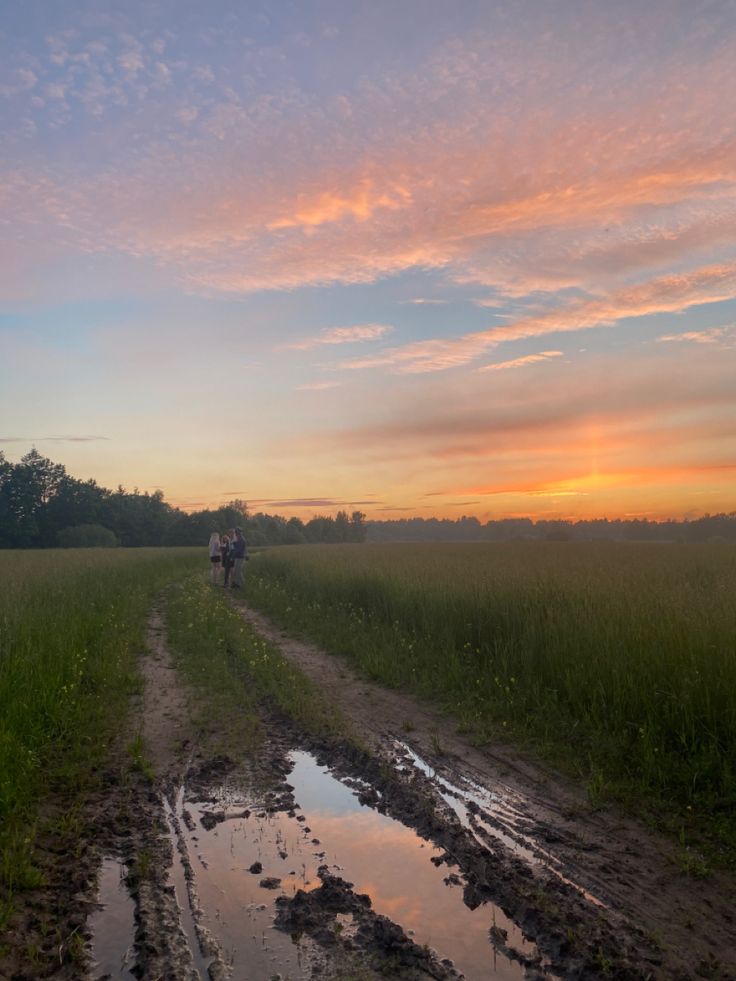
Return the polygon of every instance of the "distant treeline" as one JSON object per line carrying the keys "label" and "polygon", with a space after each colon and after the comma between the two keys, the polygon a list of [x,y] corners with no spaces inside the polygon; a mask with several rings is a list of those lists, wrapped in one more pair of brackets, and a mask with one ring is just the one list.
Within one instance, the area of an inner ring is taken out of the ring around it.
{"label": "distant treeline", "polygon": [[489,542],[523,540],[556,541],[599,541],[700,542],[719,541],[736,543],[736,513],[709,515],[690,521],[609,520],[605,518],[579,521],[551,520],[533,521],[527,518],[492,520],[482,524],[476,517],[462,517],[458,519],[414,518],[385,521],[369,521],[367,527],[367,541],[374,543],[401,542]]}
{"label": "distant treeline", "polygon": [[166,502],[162,492],[145,493],[100,487],[94,480],[83,481],[68,475],[64,467],[32,450],[16,464],[9,462],[0,450],[0,548],[193,545],[206,543],[212,530],[223,532],[238,525],[243,527],[250,545],[359,542],[467,542],[533,540],[549,541],[588,540],[705,542],[714,541],[736,542],[736,513],[711,515],[687,522],[635,520],[534,521],[525,518],[493,520],[483,523],[473,516],[456,519],[417,518],[367,522],[363,512],[340,512],[335,516],[317,516],[308,521],[261,513],[249,514],[246,503],[237,499],[218,509],[186,513]]}
{"label": "distant treeline", "polygon": [[334,517],[314,517],[308,522],[260,513],[249,515],[245,502],[236,500],[216,510],[203,510],[189,514],[167,503],[161,490],[151,493],[127,492],[121,486],[114,491],[101,487],[93,480],[82,481],[67,474],[64,466],[53,462],[33,449],[16,464],[9,462],[0,450],[0,548],[30,548],[114,546],[206,545],[212,531],[224,532],[236,526],[242,526],[250,545],[316,543],[362,542],[366,534],[365,515],[357,511],[350,515],[341,511]]}

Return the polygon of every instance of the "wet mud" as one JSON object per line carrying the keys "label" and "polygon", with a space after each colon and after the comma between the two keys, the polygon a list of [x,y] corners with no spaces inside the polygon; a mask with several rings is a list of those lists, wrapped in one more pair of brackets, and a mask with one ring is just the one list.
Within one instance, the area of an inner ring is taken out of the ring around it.
{"label": "wet mud", "polygon": [[326,981],[376,981],[380,978],[539,981],[544,978],[676,981],[699,978],[734,979],[732,949],[714,943],[710,957],[699,956],[694,971],[622,908],[615,889],[566,858],[596,850],[569,822],[541,820],[539,802],[509,782],[482,774],[445,752],[432,757],[421,739],[403,730],[409,703],[385,716],[379,737],[354,743],[322,743],[264,704],[262,713],[263,743],[254,757],[246,758],[212,719],[215,741],[199,742],[167,650],[161,617],[154,613],[149,626],[146,690],[140,708],[145,744],[155,746],[153,776],[114,765],[100,777],[98,792],[88,806],[82,847],[73,853],[70,840],[56,843],[53,869],[60,896],[41,890],[18,928],[27,938],[39,935],[39,921],[54,921],[64,945],[52,938],[44,961],[0,960],[0,976],[22,981],[44,977],[260,981],[322,978]]}
{"label": "wet mud", "polygon": [[[351,746],[315,746],[281,719],[271,727],[277,732],[252,768],[227,756],[192,764],[178,787],[170,787],[159,803],[154,839],[136,845],[156,865],[142,871],[131,858],[127,882],[137,910],[132,976],[218,979],[339,977],[347,963],[367,977],[501,979],[536,978],[648,978],[661,958],[657,950],[634,931],[612,921],[603,907],[549,868],[528,837],[516,850],[508,827],[495,838],[492,814],[481,813],[476,786],[466,796],[455,786],[450,806],[448,785],[402,743],[392,760],[376,758]],[[113,948],[126,950],[126,937],[118,937]],[[93,951],[101,947],[101,938],[92,934]]]}

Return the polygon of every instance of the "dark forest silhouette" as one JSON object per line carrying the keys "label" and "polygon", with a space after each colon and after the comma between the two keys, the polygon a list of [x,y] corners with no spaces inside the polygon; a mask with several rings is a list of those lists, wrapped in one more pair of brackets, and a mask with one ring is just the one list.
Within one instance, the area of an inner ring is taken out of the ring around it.
{"label": "dark forest silhouette", "polygon": [[259,513],[251,516],[244,501],[235,500],[220,508],[187,513],[167,503],[159,490],[152,493],[128,492],[119,486],[114,492],[102,487],[93,480],[81,481],[67,474],[64,466],[53,462],[33,449],[16,464],[11,464],[0,450],[0,548],[112,546],[177,546],[206,544],[212,532],[243,526],[249,545],[357,542],[364,541],[366,533],[365,515],[358,511],[350,515],[342,511],[334,517],[317,516],[305,523],[299,519]]}
{"label": "dark forest silhouette", "polygon": [[736,542],[736,513],[711,515],[688,521],[610,520],[605,518],[572,522],[560,520],[535,522],[526,518],[493,520],[483,523],[476,518],[464,516],[458,519],[412,518],[387,521],[367,521],[364,513],[339,511],[336,516],[315,516],[310,521],[260,513],[250,515],[245,501],[235,500],[222,507],[187,513],[167,503],[162,492],[144,493],[105,489],[92,480],[82,481],[67,474],[65,467],[32,450],[14,465],[0,452],[0,548],[195,545],[206,543],[211,532],[243,525],[250,545],[363,542],[482,542],[525,540],[555,541],[590,540],[685,542]]}

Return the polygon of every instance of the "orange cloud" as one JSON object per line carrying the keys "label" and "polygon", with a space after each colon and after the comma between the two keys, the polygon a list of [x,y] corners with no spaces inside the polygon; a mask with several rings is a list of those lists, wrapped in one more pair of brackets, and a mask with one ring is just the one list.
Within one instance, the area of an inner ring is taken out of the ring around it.
{"label": "orange cloud", "polygon": [[648,485],[702,483],[704,479],[731,479],[736,472],[736,464],[728,462],[709,465],[697,464],[676,466],[642,467],[620,472],[584,473],[565,478],[518,485],[493,485],[462,487],[455,488],[452,493],[456,495],[484,495],[525,494],[539,496],[585,495],[596,490],[625,487],[642,488]]}
{"label": "orange cloud", "polygon": [[553,350],[529,355],[503,362],[485,365],[477,369],[481,372],[504,370],[511,368],[523,367],[527,365],[545,361],[555,357],[562,356],[564,352]]}
{"label": "orange cloud", "polygon": [[692,342],[702,344],[718,344],[731,339],[734,334],[734,325],[722,327],[716,327],[700,331],[688,331],[678,334],[661,335],[657,340],[660,342]]}
{"label": "orange cloud", "polygon": [[321,391],[343,386],[342,383],[337,381],[325,381],[323,382],[306,383],[295,387],[295,390],[300,391]]}
{"label": "orange cloud", "polygon": [[333,345],[368,341],[377,339],[384,336],[393,330],[392,325],[380,324],[364,324],[345,327],[336,327],[323,329],[318,335],[295,342],[278,346],[275,350],[307,350],[324,345]]}
{"label": "orange cloud", "polygon": [[411,193],[407,188],[392,184],[388,190],[377,189],[371,179],[363,178],[353,190],[344,196],[331,190],[319,192],[311,197],[304,194],[298,196],[294,206],[292,215],[277,218],[267,224],[267,228],[272,231],[294,228],[313,228],[320,225],[336,222],[349,218],[366,222],[378,209],[398,210],[407,206],[411,201]]}
{"label": "orange cloud", "polygon": [[[33,225],[53,225],[52,239],[63,229],[59,246],[151,257],[172,268],[189,286],[203,290],[244,292],[337,282],[364,282],[414,267],[441,269],[454,281],[482,283],[512,295],[573,285],[590,289],[670,262],[727,248],[736,233],[736,141],[719,94],[732,88],[736,45],[729,39],[710,54],[707,73],[696,63],[667,62],[645,87],[628,85],[612,107],[603,79],[587,97],[568,98],[574,65],[546,63],[544,51],[525,50],[528,68],[523,77],[495,37],[479,34],[440,48],[412,73],[373,81],[351,100],[351,122],[296,93],[248,104],[232,95],[191,107],[215,145],[191,143],[186,131],[172,134],[170,150],[152,141],[133,174],[112,168],[83,180],[49,171],[31,176],[31,167],[7,176],[14,202],[5,212]],[[259,168],[248,156],[246,135],[258,131],[258,145],[279,161],[278,169]],[[299,121],[282,118],[281,109],[298,102]],[[513,81],[499,93],[499,71]],[[542,106],[550,125],[535,124]],[[555,104],[549,101],[554,91],[568,96]],[[493,68],[482,54],[494,50]]]}

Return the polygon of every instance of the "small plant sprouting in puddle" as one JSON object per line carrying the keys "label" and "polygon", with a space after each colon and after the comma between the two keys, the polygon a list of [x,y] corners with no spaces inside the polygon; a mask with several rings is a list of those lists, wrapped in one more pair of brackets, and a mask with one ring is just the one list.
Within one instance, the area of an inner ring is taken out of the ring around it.
{"label": "small plant sprouting in puddle", "polygon": [[146,849],[141,849],[137,855],[133,871],[133,876],[139,883],[147,879],[151,871],[152,863],[152,858],[150,852]]}
{"label": "small plant sprouting in puddle", "polygon": [[75,927],[67,939],[60,944],[59,949],[59,958],[61,962],[65,952],[68,958],[74,963],[78,964],[82,963],[86,955],[86,945],[84,939],[79,932],[79,927]]}
{"label": "small plant sprouting in puddle", "polygon": [[436,729],[432,731],[430,736],[432,749],[435,755],[440,756],[445,756],[445,750],[439,733]]}
{"label": "small plant sprouting in puddle", "polygon": [[140,731],[135,737],[128,747],[128,751],[131,757],[131,766],[134,771],[140,773],[147,779],[152,781],[155,776],[152,765],[145,755],[143,738]]}

